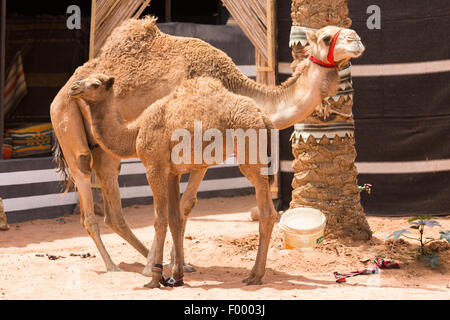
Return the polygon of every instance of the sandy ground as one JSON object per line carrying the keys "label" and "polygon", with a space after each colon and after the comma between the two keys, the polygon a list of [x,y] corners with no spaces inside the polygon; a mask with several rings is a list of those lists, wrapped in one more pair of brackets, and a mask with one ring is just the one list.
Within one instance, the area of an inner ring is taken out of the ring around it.
{"label": "sandy ground", "polygon": [[[10,231],[0,233],[0,299],[271,299],[450,299],[449,246],[445,244],[440,247],[441,265],[433,270],[414,258],[410,252],[413,245],[405,241],[384,243],[383,239],[390,232],[408,227],[407,218],[390,218],[368,217],[375,238],[365,243],[345,243],[327,240],[317,248],[309,250],[284,250],[281,231],[276,224],[272,239],[263,286],[247,286],[240,281],[249,273],[256,255],[258,223],[250,221],[249,210],[255,203],[254,196],[231,198],[200,199],[188,224],[185,243],[186,260],[197,268],[197,273],[185,275],[185,287],[148,290],[142,286],[150,279],[140,274],[147,260],[101,223],[103,239],[113,259],[124,272],[106,273],[104,265],[93,242],[79,223],[79,216],[67,216],[62,219],[42,220],[11,225]],[[153,237],[153,206],[136,206],[124,209],[125,218],[137,235],[148,247]],[[348,272],[369,267],[376,256],[393,259],[401,264],[401,269],[381,270],[379,275],[365,275],[349,278],[345,284],[335,283],[333,271]],[[444,229],[450,229],[450,217],[439,219]],[[50,261],[45,254],[65,257]],[[84,258],[70,255],[91,253],[91,257]],[[169,232],[167,245],[172,245]],[[434,236],[438,234],[438,228],[433,229]],[[166,245],[166,260],[169,252]]]}

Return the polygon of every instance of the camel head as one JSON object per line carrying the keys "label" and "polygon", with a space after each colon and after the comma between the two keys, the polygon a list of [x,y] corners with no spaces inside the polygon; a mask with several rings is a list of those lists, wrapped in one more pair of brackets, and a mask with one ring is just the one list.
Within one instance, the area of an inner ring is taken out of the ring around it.
{"label": "camel head", "polygon": [[335,67],[339,68],[347,64],[351,58],[357,58],[361,56],[365,50],[360,38],[354,30],[336,27],[337,26],[327,26],[315,32],[311,30],[307,32],[307,36],[310,47],[308,51],[310,58],[314,63],[327,67]]}
{"label": "camel head", "polygon": [[85,79],[79,81],[75,81],[70,88],[68,93],[70,97],[76,98],[80,98],[84,100],[94,102],[98,101],[102,101],[111,96],[113,92],[112,88],[115,80],[113,77],[110,77],[103,74],[94,74]]}

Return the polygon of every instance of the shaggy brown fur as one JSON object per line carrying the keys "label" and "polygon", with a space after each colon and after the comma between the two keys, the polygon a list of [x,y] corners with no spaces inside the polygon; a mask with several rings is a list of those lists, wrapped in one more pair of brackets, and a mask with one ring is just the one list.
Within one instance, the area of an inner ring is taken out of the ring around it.
{"label": "shaggy brown fur", "polygon": [[[94,136],[104,149],[119,158],[139,156],[146,168],[147,178],[154,194],[155,208],[155,229],[156,237],[155,252],[150,252],[148,268],[152,268],[153,264],[162,265],[164,241],[168,222],[172,232],[175,250],[174,279],[183,278],[183,219],[180,212],[179,195],[179,183],[181,174],[205,168],[214,164],[208,163],[194,164],[194,122],[202,121],[202,132],[211,129],[218,129],[223,135],[223,158],[216,163],[220,163],[228,157],[225,141],[226,129],[265,129],[269,131],[273,128],[269,119],[261,112],[252,99],[231,93],[225,89],[219,80],[205,77],[187,80],[166,97],[157,101],[150,106],[133,122],[126,124],[114,106],[115,101],[112,86],[114,79],[100,73],[74,83],[68,94],[74,98],[82,98],[86,103],[84,107],[91,120]],[[250,275],[245,281],[249,284],[259,284],[264,274],[268,247],[276,214],[271,198],[268,178],[260,172],[267,165],[259,163],[249,165],[248,144],[245,157],[246,162],[240,164],[241,171],[249,179],[256,189],[258,208],[260,212],[260,244],[255,265]],[[172,160],[172,150],[179,142],[172,141],[172,133],[178,129],[189,130],[191,137],[191,158],[187,163],[175,164]],[[158,287],[162,275],[158,272],[152,272],[152,280],[147,286],[153,288]],[[236,147],[229,151],[241,156]],[[202,150],[207,146],[211,142],[204,142]]]}

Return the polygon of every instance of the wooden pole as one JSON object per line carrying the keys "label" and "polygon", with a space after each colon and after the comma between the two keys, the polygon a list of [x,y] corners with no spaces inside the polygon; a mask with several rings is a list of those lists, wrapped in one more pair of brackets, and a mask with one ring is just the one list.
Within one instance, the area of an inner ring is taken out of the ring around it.
{"label": "wooden pole", "polygon": [[[276,0],[266,0],[267,22],[267,54],[268,58],[267,65],[270,70],[267,74],[267,84],[272,85],[276,85],[276,76],[277,72],[276,67],[277,62],[276,53],[277,40],[276,37]],[[274,176],[272,183],[270,187],[271,189],[272,199],[280,199],[280,172],[278,171]],[[279,163],[279,159],[275,160]],[[279,156],[279,149],[277,153]]]}
{"label": "wooden pole", "polygon": [[137,19],[141,16],[142,12],[148,7],[151,1],[152,0],[145,0],[144,4],[143,4],[139,10],[135,13],[134,18]]}
{"label": "wooden pole", "polygon": [[[276,85],[276,47],[277,43],[276,36],[276,13],[275,0],[266,0],[266,37],[267,61],[264,57],[260,50],[255,47],[255,60],[257,68],[257,74],[256,78],[257,82],[272,86]],[[274,178],[270,187],[271,189],[272,199],[280,199],[280,174],[279,172],[273,176]]]}
{"label": "wooden pole", "polygon": [[266,11],[267,9],[267,46],[268,66],[275,75],[275,63],[276,65],[275,59],[276,37],[276,33],[275,29],[276,25],[276,20],[275,22],[276,17],[275,0],[267,0],[266,4],[267,6]]}
{"label": "wooden pole", "polygon": [[165,22],[170,22],[171,20],[171,9],[172,5],[171,0],[165,0]]}
{"label": "wooden pole", "polygon": [[[102,18],[99,22],[98,25],[96,23],[94,31],[97,32],[97,31],[102,24],[109,16],[117,5],[119,4],[120,0],[116,0],[116,2],[112,5],[108,11]],[[96,9],[96,4],[95,7],[95,12],[97,8]],[[92,14],[91,17],[92,19]],[[92,28],[91,29],[92,31]]]}
{"label": "wooden pole", "polygon": [[0,160],[3,159],[3,150],[4,128],[4,116],[3,112],[4,104],[4,98],[5,76],[5,70],[6,34],[6,0],[1,0],[1,29],[0,34],[1,32],[0,39]]}
{"label": "wooden pole", "polygon": [[96,0],[92,0],[91,11],[91,16],[90,35],[90,42],[89,59],[91,59],[95,57],[95,45],[96,17]]}

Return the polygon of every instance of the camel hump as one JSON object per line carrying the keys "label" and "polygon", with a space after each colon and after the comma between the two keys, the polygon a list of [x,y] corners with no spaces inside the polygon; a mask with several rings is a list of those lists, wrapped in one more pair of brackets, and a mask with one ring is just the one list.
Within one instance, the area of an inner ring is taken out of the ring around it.
{"label": "camel hump", "polygon": [[138,21],[142,24],[145,29],[149,29],[156,28],[157,17],[150,15],[148,15],[141,19],[137,19],[137,21]]}
{"label": "camel hump", "polygon": [[184,83],[175,90],[174,95],[178,96],[180,94],[187,96],[189,95],[198,97],[199,96],[206,97],[206,96],[210,97],[228,93],[220,80],[207,76],[202,76],[198,77],[192,78],[182,82]]}
{"label": "camel hump", "polygon": [[156,25],[157,19],[156,17],[149,15],[139,19],[132,18],[126,20],[118,27],[113,30],[111,36],[118,35],[116,34],[123,35],[133,35],[137,32],[148,31],[159,29]]}
{"label": "camel hump", "polygon": [[104,44],[98,56],[102,57],[113,52],[126,52],[125,48],[133,43],[139,46],[137,48],[144,43],[152,42],[152,40],[156,39],[161,32],[156,25],[157,18],[151,16],[147,16],[141,19],[130,19],[126,20],[120,25],[114,29]]}

